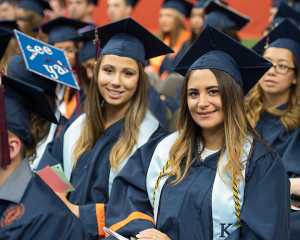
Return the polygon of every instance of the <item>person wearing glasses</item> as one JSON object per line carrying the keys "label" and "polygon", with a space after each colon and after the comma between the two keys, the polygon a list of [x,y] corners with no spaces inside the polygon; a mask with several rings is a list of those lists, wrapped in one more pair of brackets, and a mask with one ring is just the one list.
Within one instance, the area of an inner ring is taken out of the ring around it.
{"label": "person wearing glasses", "polygon": [[[257,137],[246,116],[243,100],[244,96],[272,65],[268,61],[212,27],[206,26],[201,35],[178,63],[175,70],[185,76],[178,121],[177,131],[162,139],[157,145],[152,156],[142,151],[138,160],[127,165],[115,180],[114,189],[111,193],[110,203],[106,209],[107,227],[127,237],[135,235],[138,240],[240,240],[275,240],[288,239],[289,205],[289,189],[288,178],[280,159]],[[132,218],[137,211],[146,213],[153,209],[153,221],[137,221],[133,224],[125,220]],[[139,166],[143,167],[143,171],[135,168]],[[144,181],[142,174],[147,175]]]}
{"label": "person wearing glasses", "polygon": [[300,125],[299,89],[300,46],[298,43],[300,39],[300,32],[295,24],[286,18],[266,36],[254,46],[254,50],[263,55],[268,60],[274,65],[260,80],[250,92],[246,99],[247,113],[250,123],[275,151],[282,156],[294,132]]}
{"label": "person wearing glasses", "polygon": [[298,239],[299,233],[300,210],[299,205],[300,171],[299,156],[295,150],[300,147],[298,138],[300,122],[299,87],[300,46],[299,44],[300,38],[300,32],[295,24],[286,18],[253,48],[260,53],[273,64],[273,67],[263,76],[255,87],[251,91],[246,101],[248,118],[252,125],[267,142],[280,156],[290,179],[290,190],[292,198],[291,207],[292,211],[290,215],[290,239]]}

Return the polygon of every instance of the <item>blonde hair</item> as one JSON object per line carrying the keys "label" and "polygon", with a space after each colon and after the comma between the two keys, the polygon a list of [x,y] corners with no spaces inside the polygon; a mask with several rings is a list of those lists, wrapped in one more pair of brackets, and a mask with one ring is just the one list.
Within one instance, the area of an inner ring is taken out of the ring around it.
{"label": "blonde hair", "polygon": [[[123,159],[129,155],[137,141],[139,127],[145,117],[147,105],[147,77],[142,64],[138,63],[139,73],[139,79],[137,89],[135,93],[130,101],[130,105],[124,119],[124,126],[118,140],[112,148],[109,157],[111,168],[117,168]],[[85,121],[79,139],[76,144],[74,154],[76,161],[86,152],[92,149],[98,139],[102,136],[105,131],[105,127],[104,114],[105,110],[102,103],[104,100],[99,91],[97,83],[98,73],[100,69],[102,58],[100,58],[95,66],[94,77],[90,84],[85,105],[86,120]]]}
{"label": "blonde hair", "polygon": [[284,127],[288,130],[292,130],[298,128],[300,125],[300,104],[299,99],[300,83],[299,66],[295,62],[296,68],[296,84],[294,84],[290,87],[290,91],[289,98],[287,104],[287,108],[283,110],[278,109],[273,107],[271,108],[266,108],[264,105],[264,93],[262,88],[259,82],[253,87],[245,99],[247,117],[252,127],[255,128],[259,120],[262,113],[267,112],[279,118]]}
{"label": "blonde hair", "polygon": [[[221,96],[224,115],[224,145],[222,150],[223,154],[226,150],[228,158],[228,162],[225,169],[235,179],[235,183],[237,182],[239,177],[242,177],[242,171],[241,158],[243,151],[243,146],[249,133],[253,133],[250,125],[247,120],[243,102],[243,93],[240,87],[229,75],[222,71],[216,70],[211,70],[217,79]],[[179,136],[175,143],[171,148],[169,161],[170,167],[170,174],[175,176],[174,184],[176,184],[183,180],[187,174],[193,162],[193,155],[198,136],[203,142],[202,152],[205,146],[205,142],[201,135],[201,129],[193,120],[189,111],[187,101],[187,89],[189,77],[190,74],[187,74],[184,85],[182,94],[181,105],[179,112],[178,126]]]}
{"label": "blonde hair", "polygon": [[176,10],[174,10],[174,22],[175,20],[173,31],[166,33],[161,31],[158,36],[159,38],[163,40],[167,37],[170,37],[170,48],[175,47],[175,46],[177,42],[179,37],[180,37],[180,33],[184,30],[185,30],[184,18],[183,14],[182,14]]}

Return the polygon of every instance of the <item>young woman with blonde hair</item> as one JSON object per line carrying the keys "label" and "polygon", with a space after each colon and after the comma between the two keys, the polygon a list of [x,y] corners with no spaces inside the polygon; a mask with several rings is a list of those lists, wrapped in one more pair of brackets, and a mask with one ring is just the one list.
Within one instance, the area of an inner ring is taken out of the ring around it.
{"label": "young woman with blonde hair", "polygon": [[[80,115],[66,130],[60,139],[49,148],[45,160],[53,160],[63,163],[65,173],[75,187],[75,191],[68,196],[68,200],[62,197],[65,202],[75,214],[79,216],[90,235],[93,239],[97,239],[104,234],[102,229],[105,223],[105,205],[109,199],[114,179],[131,158],[145,144],[155,144],[164,132],[156,119],[147,108],[147,78],[144,69],[147,59],[171,52],[167,46],[131,18],[100,27],[95,31],[99,33],[102,51],[95,67],[95,74],[88,91],[84,114]],[[94,36],[96,32],[92,31],[85,34]],[[144,214],[135,218],[149,218]]]}
{"label": "young woman with blonde hair", "polygon": [[[132,186],[126,196],[127,206],[134,206],[140,211],[148,212],[153,207],[154,225],[149,228],[149,222],[140,223],[140,228],[146,228],[136,235],[137,239],[168,240],[187,239],[191,240],[250,239],[288,239],[289,189],[288,180],[280,160],[259,141],[247,120],[242,97],[269,68],[271,64],[258,55],[211,27],[206,27],[198,39],[180,61],[176,67],[176,71],[186,76],[181,103],[178,126],[178,131],[166,137],[158,143],[152,156],[142,153],[140,156],[141,166],[147,169],[143,171],[136,170],[128,173],[134,166],[128,166],[116,180]],[[118,207],[117,192],[124,192],[116,187],[110,199],[115,202],[107,211],[109,226],[123,234],[122,218],[118,217],[116,212],[122,212]],[[143,191],[136,179],[142,179],[141,173],[146,174]],[[136,232],[125,232],[127,236],[133,236]],[[151,206],[146,201],[142,201],[147,195]],[[120,204],[122,209],[129,209]]]}
{"label": "young woman with blonde hair", "polygon": [[185,18],[188,18],[190,14],[193,5],[187,1],[177,0],[164,0],[160,12],[159,22],[160,28],[159,38],[167,45],[174,50],[174,54],[172,55],[163,56],[151,59],[150,61],[151,67],[151,71],[161,74],[168,74],[172,69],[173,65],[173,61],[175,56],[181,48],[184,43],[189,39],[190,35],[185,29]]}

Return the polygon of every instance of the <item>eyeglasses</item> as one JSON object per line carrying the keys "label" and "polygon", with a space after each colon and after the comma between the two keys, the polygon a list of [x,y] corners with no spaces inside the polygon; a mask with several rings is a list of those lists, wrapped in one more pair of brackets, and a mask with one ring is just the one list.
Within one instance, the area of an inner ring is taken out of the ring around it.
{"label": "eyeglasses", "polygon": [[273,64],[273,66],[275,70],[275,72],[279,74],[283,74],[283,75],[288,73],[289,70],[293,70],[297,68],[294,67],[291,67],[284,64]]}

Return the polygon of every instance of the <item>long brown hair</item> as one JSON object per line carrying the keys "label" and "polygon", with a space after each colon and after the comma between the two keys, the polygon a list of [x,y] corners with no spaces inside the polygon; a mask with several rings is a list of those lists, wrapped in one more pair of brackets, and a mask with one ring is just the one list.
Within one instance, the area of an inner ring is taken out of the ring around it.
{"label": "long brown hair", "polygon": [[295,71],[296,77],[296,84],[292,84],[290,90],[289,98],[287,104],[287,108],[282,110],[275,108],[266,108],[264,105],[264,93],[261,87],[259,82],[253,87],[249,93],[246,98],[246,108],[247,116],[251,125],[255,128],[259,120],[262,113],[267,112],[279,118],[283,125],[287,130],[292,130],[298,128],[300,125],[300,92],[299,94],[300,88],[300,76],[299,72],[300,68],[299,63],[298,65],[294,59],[294,63],[296,67]]}
{"label": "long brown hair", "polygon": [[[241,164],[240,160],[243,152],[243,146],[249,133],[252,132],[250,125],[247,120],[245,110],[243,103],[243,93],[241,89],[231,76],[222,71],[211,69],[216,78],[219,86],[224,114],[224,150],[226,150],[228,157],[228,161],[226,169],[231,176],[242,176]],[[187,89],[190,73],[188,73],[185,80],[184,86],[182,90],[181,105],[179,112],[178,126],[179,136],[175,143],[172,147],[170,153],[170,159],[171,175],[175,176],[174,184],[176,184],[183,180],[187,174],[193,162],[193,154],[197,139],[200,137],[202,141],[204,140],[201,136],[201,128],[196,124],[192,118],[188,107],[187,98]],[[205,142],[203,142],[203,149],[205,146]]]}
{"label": "long brown hair", "polygon": [[[137,141],[139,127],[145,117],[147,105],[147,77],[142,64],[138,63],[139,75],[137,90],[130,101],[130,105],[124,119],[124,126],[120,137],[111,150],[109,158],[112,168],[117,168],[123,159],[129,155]],[[101,137],[105,130],[105,122],[104,114],[105,110],[103,104],[104,100],[99,91],[97,81],[98,83],[98,75],[103,57],[98,60],[98,61],[95,67],[94,78],[90,84],[85,105],[86,118],[81,131],[81,134],[76,144],[74,154],[76,161],[86,152],[92,149],[98,139]]]}

